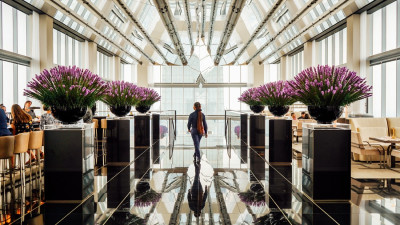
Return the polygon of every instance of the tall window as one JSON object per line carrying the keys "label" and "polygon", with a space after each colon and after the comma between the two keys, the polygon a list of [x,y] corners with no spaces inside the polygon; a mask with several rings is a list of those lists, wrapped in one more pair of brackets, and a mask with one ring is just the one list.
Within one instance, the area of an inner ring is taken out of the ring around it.
{"label": "tall window", "polygon": [[[398,85],[397,85],[400,74],[400,60],[397,60],[400,56],[394,57],[390,60],[384,59],[386,57],[385,53],[399,47],[397,40],[398,36],[397,22],[399,18],[397,11],[397,7],[400,3],[399,0],[375,11],[369,15],[369,29],[372,39],[372,45],[369,50],[369,55],[375,58],[375,59],[371,64],[370,71],[372,80],[369,81],[373,86],[373,97],[368,100],[371,106],[370,109],[374,117],[393,117],[400,116],[400,110],[398,110],[398,101],[400,93]],[[384,57],[381,59],[375,57],[377,57]]]}
{"label": "tall window", "polygon": [[137,66],[133,64],[129,64],[121,63],[121,68],[120,66],[121,72],[121,80],[122,80],[136,84],[137,82],[137,75],[136,70],[137,72]]}
{"label": "tall window", "polygon": [[0,102],[6,105],[8,112],[13,104],[18,104],[22,105],[27,98],[23,95],[23,91],[26,87],[27,79],[30,70],[26,63],[21,63],[19,60],[19,56],[27,56],[29,52],[27,46],[28,35],[27,33],[29,16],[26,14],[14,8],[3,2],[0,2],[0,49],[18,54],[12,59],[2,59],[0,56]]}
{"label": "tall window", "polygon": [[269,70],[263,70],[265,71],[264,76],[264,83],[277,81],[280,77],[280,63],[275,63],[277,64],[269,64]]}
{"label": "tall window", "polygon": [[110,66],[111,62],[111,58],[110,56],[98,51],[97,54],[97,72],[103,79],[110,80],[112,77]]}
{"label": "tall window", "polygon": [[291,65],[291,69],[290,73],[288,77],[288,79],[291,79],[299,73],[304,69],[304,51],[302,51],[290,56],[289,61]]}
{"label": "tall window", "polygon": [[347,53],[346,55],[347,47],[347,28],[345,28],[337,32],[318,42],[319,46],[319,64],[324,65],[342,65],[346,63],[347,61]]}
{"label": "tall window", "polygon": [[81,68],[82,64],[82,42],[79,41],[55,29],[53,29],[53,63],[59,65],[67,66],[71,66],[75,65]]}

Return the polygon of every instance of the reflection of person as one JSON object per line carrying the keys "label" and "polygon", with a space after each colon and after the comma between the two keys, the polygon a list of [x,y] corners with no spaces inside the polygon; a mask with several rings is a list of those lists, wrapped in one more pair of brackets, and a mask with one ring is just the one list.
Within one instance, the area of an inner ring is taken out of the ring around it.
{"label": "reflection of person", "polygon": [[195,151],[195,155],[194,153],[195,160],[197,163],[199,162],[201,157],[200,152],[200,142],[203,135],[207,138],[208,137],[207,133],[207,129],[208,129],[205,116],[202,112],[201,105],[199,102],[195,102],[193,108],[196,111],[191,113],[188,120],[188,125],[187,123],[188,130],[191,134],[194,143]]}
{"label": "reflection of person", "polygon": [[46,111],[45,113],[41,115],[40,124],[40,129],[44,130],[45,126],[46,125],[50,125],[55,123],[55,119],[52,114],[51,109],[51,108],[45,105],[43,105],[43,110]]}
{"label": "reflection of person", "polygon": [[32,102],[28,100],[28,101],[25,102],[24,107],[24,111],[30,115],[33,120],[34,118],[35,120],[36,116],[33,110],[30,109],[30,108],[32,104]]}
{"label": "reflection of person", "polygon": [[189,207],[193,212],[195,217],[199,217],[203,208],[204,208],[208,193],[208,188],[206,185],[204,191],[200,180],[200,165],[195,165],[195,175],[192,186],[191,187],[188,192],[187,198],[188,198]]}
{"label": "reflection of person", "polygon": [[0,108],[0,136],[7,136],[12,135],[8,128],[7,127],[7,117],[4,110]]}

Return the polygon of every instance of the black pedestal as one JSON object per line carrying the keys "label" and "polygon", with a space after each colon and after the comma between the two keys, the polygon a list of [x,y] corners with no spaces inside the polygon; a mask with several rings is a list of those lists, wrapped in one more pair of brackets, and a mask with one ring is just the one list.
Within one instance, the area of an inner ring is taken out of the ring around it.
{"label": "black pedestal", "polygon": [[151,135],[150,137],[151,131],[150,133],[151,124],[150,115],[135,115],[134,132],[134,140],[135,146],[134,144],[135,158],[135,170],[134,177],[138,179],[145,178],[150,178],[149,167],[150,169],[150,145]]}
{"label": "black pedestal", "polygon": [[160,120],[160,115],[158,114],[152,114],[152,156],[152,160],[155,164],[159,164],[160,162]]}
{"label": "black pedestal", "polygon": [[266,128],[267,136],[269,141],[268,148],[268,153],[269,157],[267,159],[270,163],[279,162],[288,163],[292,163],[292,120],[280,119],[271,119],[267,120],[266,124],[268,127]]}
{"label": "black pedestal", "polygon": [[[268,168],[267,178],[268,180],[268,193],[270,197],[268,203],[269,208],[279,209],[277,208],[286,209],[290,209],[292,206],[292,185],[288,181],[292,182],[292,166],[290,165],[287,166],[273,165],[273,168],[271,167]],[[272,202],[271,198],[274,200]]]}
{"label": "black pedestal", "polygon": [[[88,196],[94,191],[94,144],[93,129],[89,125],[85,129],[79,128],[60,128],[49,130],[45,130],[44,137],[46,156],[44,160],[44,186],[46,203],[45,208],[46,212],[45,217],[46,224],[53,224],[65,216],[68,210],[76,207]],[[78,208],[71,217],[75,221],[79,221],[79,224],[92,224],[94,218],[93,197],[84,202],[84,206]]]}
{"label": "black pedestal", "polygon": [[250,153],[250,168],[251,172],[250,180],[265,180],[265,160],[264,162],[265,156],[265,116],[257,115],[250,115],[249,134],[250,135],[249,140],[250,148],[251,146]]}
{"label": "black pedestal", "polygon": [[350,129],[342,128],[309,128],[305,127],[303,131],[302,161],[303,171],[302,181],[303,191],[309,195],[315,200],[350,200],[351,165],[350,156],[351,133]]}
{"label": "black pedestal", "polygon": [[133,179],[131,179],[131,167],[133,167],[130,163],[134,160],[133,147],[134,142],[133,139],[133,127],[134,119],[109,119],[107,122],[107,132],[106,130],[107,139],[107,208],[116,208],[125,197],[125,202],[130,200],[126,197],[129,193]]}
{"label": "black pedestal", "polygon": [[[341,225],[351,225],[351,202],[339,203],[318,203],[317,202],[318,206],[308,201],[302,203],[302,224],[319,225],[319,224],[328,225],[337,225],[338,223]],[[326,213],[324,213],[321,209],[322,208]]]}
{"label": "black pedestal", "polygon": [[248,121],[248,115],[246,114],[241,114],[240,117],[240,138],[241,144],[240,142],[241,155],[242,163],[247,163],[248,161]]}
{"label": "black pedestal", "polygon": [[106,116],[94,116],[93,119],[97,119],[98,121],[98,128],[96,129],[97,131],[97,135],[98,143],[97,148],[98,153],[97,158],[97,162],[96,166],[98,165],[100,166],[104,164],[103,161],[103,156],[104,152],[102,152],[104,143],[102,142],[103,138],[103,130],[101,127],[101,121],[102,119],[106,119]]}

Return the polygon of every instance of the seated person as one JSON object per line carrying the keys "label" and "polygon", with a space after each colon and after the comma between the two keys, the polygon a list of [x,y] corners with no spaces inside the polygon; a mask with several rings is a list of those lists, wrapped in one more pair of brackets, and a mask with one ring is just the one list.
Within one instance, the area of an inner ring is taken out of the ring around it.
{"label": "seated person", "polygon": [[28,100],[28,101],[25,102],[24,107],[24,111],[30,115],[33,120],[34,118],[35,120],[36,116],[33,110],[30,109],[30,108],[32,104],[32,102]]}
{"label": "seated person", "polygon": [[13,104],[11,110],[12,118],[11,126],[13,127],[13,131],[14,135],[16,135],[20,133],[33,131],[32,121],[32,117],[26,112],[17,104]]}
{"label": "seated person", "polygon": [[304,112],[301,112],[301,116],[297,119],[306,119],[306,112],[302,111]]}
{"label": "seated person", "polygon": [[42,114],[40,121],[40,129],[44,131],[45,125],[50,125],[55,123],[56,121],[56,120],[53,116],[51,110],[51,108],[45,105],[43,105],[43,110],[46,111],[44,114]]}
{"label": "seated person", "polygon": [[0,108],[0,136],[8,136],[12,135],[12,134],[8,128],[7,125],[6,117],[7,119],[7,117],[4,110]]}
{"label": "seated person", "polygon": [[308,113],[305,114],[305,119],[311,119]]}
{"label": "seated person", "polygon": [[296,116],[294,112],[292,112],[291,115],[292,120],[297,120]]}
{"label": "seated person", "polygon": [[[4,111],[4,113],[8,112],[6,110],[6,107],[2,104],[0,104],[0,108]],[[8,125],[10,123],[10,119],[7,115],[6,113],[6,120]]]}

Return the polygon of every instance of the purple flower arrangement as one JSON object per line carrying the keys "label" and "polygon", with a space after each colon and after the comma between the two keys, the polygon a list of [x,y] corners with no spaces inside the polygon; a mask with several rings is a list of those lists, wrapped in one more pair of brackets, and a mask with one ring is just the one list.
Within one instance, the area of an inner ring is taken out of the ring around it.
{"label": "purple flower arrangement", "polygon": [[144,87],[138,87],[137,89],[137,93],[138,101],[137,106],[150,106],[159,101],[160,101],[161,97],[154,89],[152,89]]}
{"label": "purple flower arrangement", "polygon": [[288,82],[288,91],[293,95],[296,100],[300,101],[309,106],[344,106],[356,101],[372,96],[371,89],[372,91],[372,86],[367,85],[365,79],[357,75],[356,72],[350,71],[345,67],[325,66],[310,67],[304,70],[295,77],[294,80]]}
{"label": "purple flower arrangement", "polygon": [[162,194],[157,192],[150,188],[150,189],[144,192],[136,192],[135,195],[135,201],[134,206],[137,207],[146,207],[154,204],[160,201]]}
{"label": "purple flower arrangement", "polygon": [[94,74],[88,70],[84,70],[74,66],[70,67],[62,66],[53,67],[50,71],[45,70],[39,75],[35,76],[32,81],[28,82],[27,89],[24,90],[24,95],[39,100],[44,104],[53,107],[63,107],[67,108],[84,107],[91,107],[98,100],[100,100],[105,93],[107,88],[105,83],[98,75]]}
{"label": "purple flower arrangement", "polygon": [[261,101],[260,100],[260,93],[256,90],[259,88],[250,88],[242,93],[238,100],[247,104],[251,106],[258,106],[263,105]]}
{"label": "purple flower arrangement", "polygon": [[132,106],[136,105],[139,100],[137,89],[139,88],[135,85],[131,83],[123,81],[111,81],[107,83],[107,91],[104,96],[102,100],[105,103],[110,106]]}
{"label": "purple flower arrangement", "polygon": [[238,195],[241,201],[247,205],[253,206],[257,206],[257,207],[266,205],[265,196],[265,192],[261,193],[259,193],[251,191],[246,191],[248,192],[242,192],[238,193]]}
{"label": "purple flower arrangement", "polygon": [[278,81],[276,82],[271,82],[261,86],[257,88],[257,93],[258,91],[260,101],[263,105],[274,106],[287,106],[291,105],[296,101],[293,97],[293,95],[287,81]]}
{"label": "purple flower arrangement", "polygon": [[168,127],[167,127],[164,125],[160,125],[160,129],[159,127],[160,133],[160,138],[164,138],[165,136],[168,132]]}

